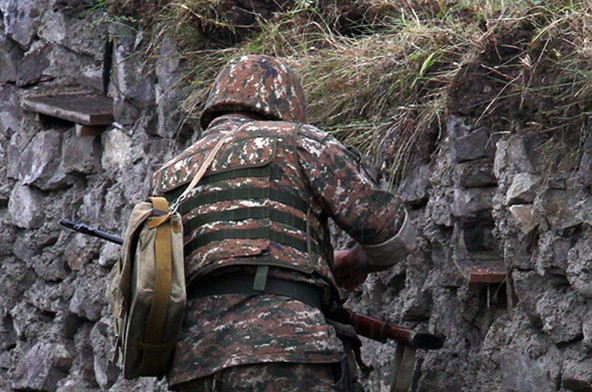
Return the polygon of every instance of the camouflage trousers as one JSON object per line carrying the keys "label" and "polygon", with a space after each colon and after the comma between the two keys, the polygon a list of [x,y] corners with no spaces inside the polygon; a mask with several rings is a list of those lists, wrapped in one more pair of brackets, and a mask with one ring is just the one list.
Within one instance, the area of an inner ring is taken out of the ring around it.
{"label": "camouflage trousers", "polygon": [[311,392],[344,392],[341,382],[335,383],[335,368],[339,364],[310,364],[288,363],[267,363],[263,364],[246,365],[227,368],[211,376],[194,380],[173,386],[175,391],[184,392],[300,392],[304,391]]}

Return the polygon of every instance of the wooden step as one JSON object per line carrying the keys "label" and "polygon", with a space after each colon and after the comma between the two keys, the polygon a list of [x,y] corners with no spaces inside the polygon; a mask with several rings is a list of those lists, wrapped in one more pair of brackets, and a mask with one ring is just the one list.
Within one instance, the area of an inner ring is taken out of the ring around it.
{"label": "wooden step", "polygon": [[57,94],[47,94],[27,97],[22,100],[22,108],[48,117],[55,118],[75,123],[78,136],[96,135],[106,128],[104,127],[110,124],[114,121],[113,112],[113,99],[109,97],[89,94],[55,93]]}
{"label": "wooden step", "polygon": [[469,254],[462,258],[457,257],[454,261],[454,263],[463,277],[471,284],[490,284],[501,283],[505,281],[508,273],[504,262],[497,257],[491,257],[491,255]]}

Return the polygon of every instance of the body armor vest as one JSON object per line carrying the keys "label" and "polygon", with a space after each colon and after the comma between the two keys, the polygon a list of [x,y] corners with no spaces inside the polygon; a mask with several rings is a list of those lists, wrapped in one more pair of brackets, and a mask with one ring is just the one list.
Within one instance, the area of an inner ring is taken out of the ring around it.
{"label": "body armor vest", "polygon": [[291,269],[307,274],[317,274],[333,283],[331,268],[333,250],[330,243],[326,217],[321,213],[322,209],[313,197],[301,172],[296,147],[298,124],[280,121],[253,121],[242,117],[240,121],[232,121],[230,127],[224,120],[214,122],[204,137],[154,175],[154,189],[170,201],[174,201],[192,179],[208,153],[221,137],[231,132],[230,138],[218,153],[211,166],[196,188],[180,206],[179,211],[183,217],[186,274],[190,280],[224,267],[243,265],[266,265]]}

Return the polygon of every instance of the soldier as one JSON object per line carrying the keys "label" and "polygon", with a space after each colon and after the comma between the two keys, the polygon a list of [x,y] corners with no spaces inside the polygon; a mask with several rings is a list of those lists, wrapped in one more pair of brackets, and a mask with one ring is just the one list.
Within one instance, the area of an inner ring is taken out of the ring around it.
{"label": "soldier", "polygon": [[[414,229],[399,198],[378,188],[360,167],[359,159],[334,138],[307,123],[306,105],[302,85],[294,72],[276,58],[252,55],[233,60],[224,67],[215,81],[200,119],[204,136],[157,172],[153,179],[153,188],[171,201],[177,198],[219,140],[225,138],[221,148],[199,184],[179,208],[184,220],[184,242],[188,304],[172,367],[167,376],[170,388],[179,391],[274,391],[352,391],[352,377],[345,363],[344,346],[323,315],[339,286],[351,290],[363,282],[369,272],[384,270],[404,258],[416,246]],[[329,217],[359,243],[351,249],[333,252],[328,226]]]}

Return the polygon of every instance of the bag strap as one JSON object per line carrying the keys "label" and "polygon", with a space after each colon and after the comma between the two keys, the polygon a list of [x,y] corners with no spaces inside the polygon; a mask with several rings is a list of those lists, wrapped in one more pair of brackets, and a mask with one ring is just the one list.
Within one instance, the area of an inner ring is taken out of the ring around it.
{"label": "bag strap", "polygon": [[232,133],[229,133],[220,139],[206,158],[204,162],[197,172],[193,179],[189,184],[185,190],[177,199],[173,204],[171,208],[171,213],[175,213],[180,205],[187,197],[187,196],[193,189],[201,179],[209,167],[212,163],[216,155],[222,146],[230,137]]}
{"label": "bag strap", "polygon": [[[172,247],[172,230],[169,212],[164,215],[168,218],[163,221],[161,216],[151,218],[150,221],[161,221],[156,225],[155,254],[155,273],[154,290],[150,309],[147,322],[147,327],[145,337],[143,343],[147,346],[157,346],[162,345],[162,340],[168,308],[169,297],[172,286],[172,270],[173,266]],[[169,207],[166,199],[162,197],[150,197],[148,200],[152,203],[154,209],[162,211],[168,211]],[[145,354],[143,358],[141,367],[146,370],[154,368],[157,364]]]}

